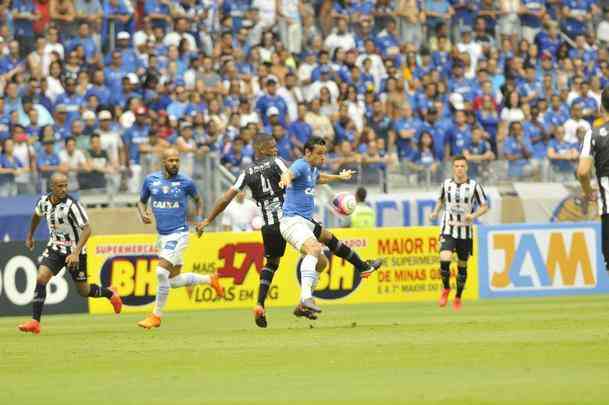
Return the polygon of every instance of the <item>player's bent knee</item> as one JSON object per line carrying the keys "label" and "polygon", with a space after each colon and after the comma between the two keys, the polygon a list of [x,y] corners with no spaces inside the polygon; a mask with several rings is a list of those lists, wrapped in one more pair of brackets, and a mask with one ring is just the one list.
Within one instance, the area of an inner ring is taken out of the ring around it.
{"label": "player's bent knee", "polygon": [[88,297],[90,289],[88,284],[84,283],[76,283],[77,290],[79,295],[82,297]]}
{"label": "player's bent knee", "polygon": [[42,265],[39,269],[37,276],[37,283],[42,285],[46,285],[50,280],[53,276],[53,274],[48,267]]}
{"label": "player's bent knee", "polygon": [[322,245],[315,239],[309,239],[303,244],[302,249],[301,249],[304,254],[313,256],[319,258],[322,252]]}
{"label": "player's bent knee", "polygon": [[452,258],[453,254],[451,251],[447,250],[440,252],[440,261],[448,261],[448,262],[452,261]]}
{"label": "player's bent knee", "polygon": [[462,259],[458,260],[458,267],[462,268],[466,268],[467,266],[467,262],[469,261],[465,260],[460,260]]}
{"label": "player's bent knee", "polygon": [[332,239],[333,235],[331,232],[323,228],[319,238],[319,241],[325,244],[329,242]]}

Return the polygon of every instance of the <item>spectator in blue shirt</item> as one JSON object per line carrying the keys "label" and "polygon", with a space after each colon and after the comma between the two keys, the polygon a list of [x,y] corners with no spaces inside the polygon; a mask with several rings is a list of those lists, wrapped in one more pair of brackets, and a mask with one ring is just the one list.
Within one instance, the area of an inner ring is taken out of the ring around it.
{"label": "spectator in blue shirt", "polygon": [[104,0],[103,9],[103,14],[104,16],[102,30],[102,40],[105,45],[109,39],[110,29],[110,24],[114,24],[114,29],[113,31],[115,34],[124,31],[132,34],[135,30],[135,22],[133,18],[133,10],[129,2],[125,0]]}
{"label": "spectator in blue shirt", "polygon": [[59,156],[55,151],[55,138],[53,134],[49,132],[48,127],[52,132],[52,127],[49,126],[44,128],[42,132],[44,134],[41,141],[42,145],[42,150],[37,153],[36,161],[37,169],[39,174],[42,187],[41,188],[42,192],[45,192],[49,183],[50,178],[52,174],[60,169],[60,160]]}
{"label": "spectator in blue shirt", "polygon": [[596,4],[596,0],[562,0],[563,12],[562,29],[573,39],[575,39],[577,35],[585,35],[586,29],[586,24],[591,20],[593,15],[596,15],[601,11]]}
{"label": "spectator in blue shirt", "polygon": [[445,160],[449,160],[451,157],[463,154],[464,147],[471,141],[472,136],[470,126],[467,124],[465,111],[458,109],[454,114],[454,124],[447,132],[445,140]]}
{"label": "spectator in blue shirt", "polygon": [[485,131],[480,127],[473,128],[471,140],[466,145],[463,150],[463,153],[468,162],[469,171],[468,172],[469,177],[476,179],[480,174],[486,174],[489,162],[495,159],[495,155],[492,150],[491,145],[487,139],[485,139]]}
{"label": "spectator in blue shirt", "polygon": [[266,94],[259,98],[256,104],[256,109],[260,116],[265,126],[269,124],[269,111],[273,106],[277,110],[279,117],[279,121],[282,125],[286,126],[287,109],[287,105],[285,101],[281,96],[277,95],[277,82],[275,78],[272,77],[266,80]]}
{"label": "spectator in blue shirt", "polygon": [[533,165],[530,161],[533,151],[532,146],[527,137],[525,137],[522,124],[517,121],[515,121],[510,124],[509,131],[509,136],[505,139],[503,147],[504,155],[505,158],[508,162],[508,177],[516,179],[521,179],[529,177],[535,173],[535,169]]}
{"label": "spectator in blue shirt", "polygon": [[565,132],[563,127],[556,127],[554,130],[554,137],[548,144],[547,156],[550,160],[554,172],[559,178],[558,180],[571,180],[575,171],[575,166],[579,156],[577,145],[569,143],[565,141]]}
{"label": "spectator in blue shirt", "polygon": [[520,0],[522,5],[521,6],[520,16],[522,27],[522,35],[529,43],[533,43],[537,34],[541,31],[541,23],[546,11],[545,9],[546,5],[546,0]]}
{"label": "spectator in blue shirt", "polygon": [[104,69],[104,73],[105,83],[111,93],[116,93],[121,91],[122,81],[123,77],[127,76],[128,71],[123,68],[122,58],[121,53],[115,50],[111,54],[111,64]]}
{"label": "spectator in blue shirt", "polygon": [[21,44],[21,57],[23,58],[34,50],[34,45],[35,39],[33,26],[33,22],[39,18],[36,12],[35,6],[32,0],[12,0],[12,4],[11,8],[14,27],[14,37],[20,40]]}
{"label": "spectator in blue shirt", "polygon": [[305,121],[305,117],[307,112],[306,105],[303,103],[298,103],[298,115],[296,120],[289,124],[288,128],[288,132],[290,139],[291,144],[295,147],[299,149],[303,150],[304,145],[313,134],[312,127]]}
{"label": "spectator in blue shirt", "polygon": [[88,23],[85,22],[80,24],[79,29],[78,36],[75,37],[69,40],[66,45],[66,51],[69,52],[73,51],[77,46],[82,46],[85,54],[85,58],[86,62],[91,63],[97,55],[98,51],[97,45],[92,35],[91,36],[90,28]]}
{"label": "spectator in blue shirt", "polygon": [[165,30],[170,27],[168,26],[173,22],[170,13],[170,2],[166,0],[145,0],[144,6],[144,10],[145,20],[150,23],[153,28],[160,27]]}
{"label": "spectator in blue shirt", "polygon": [[2,146],[2,152],[0,155],[0,197],[8,197],[17,195],[17,186],[15,182],[15,176],[21,173],[24,169],[24,165],[14,154],[14,142],[12,138],[8,138],[3,141]]}
{"label": "spectator in blue shirt", "polygon": [[432,35],[436,32],[436,28],[445,21],[449,19],[453,16],[454,12],[450,5],[448,0],[424,0],[423,6],[423,10],[426,16],[426,23],[428,35]]}
{"label": "spectator in blue shirt", "polygon": [[76,93],[76,82],[73,78],[68,78],[65,82],[65,93],[59,95],[55,102],[55,106],[60,105],[60,104],[65,106],[67,114],[66,119],[66,125],[70,126],[73,121],[80,118],[80,110],[84,103],[84,97]]}

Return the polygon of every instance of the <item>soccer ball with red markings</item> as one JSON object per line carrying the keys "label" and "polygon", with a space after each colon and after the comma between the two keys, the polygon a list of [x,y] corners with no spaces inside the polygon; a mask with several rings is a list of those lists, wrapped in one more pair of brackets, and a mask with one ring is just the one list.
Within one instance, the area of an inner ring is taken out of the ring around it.
{"label": "soccer ball with red markings", "polygon": [[347,216],[351,215],[355,209],[357,203],[355,198],[353,194],[346,192],[342,192],[337,194],[333,197],[331,201],[331,205],[334,211],[340,215]]}

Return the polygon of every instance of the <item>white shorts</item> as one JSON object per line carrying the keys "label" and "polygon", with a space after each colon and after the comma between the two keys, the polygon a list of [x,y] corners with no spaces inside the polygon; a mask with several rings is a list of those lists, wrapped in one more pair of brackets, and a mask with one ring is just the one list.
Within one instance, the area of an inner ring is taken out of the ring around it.
{"label": "white shorts", "polygon": [[300,216],[292,216],[290,217],[283,217],[280,221],[280,233],[285,240],[299,252],[303,244],[308,240],[312,238],[316,238],[315,233],[316,223]]}
{"label": "white shorts", "polygon": [[189,232],[179,232],[167,235],[159,235],[158,244],[159,252],[158,257],[166,260],[175,266],[182,265],[183,263],[183,254],[188,244]]}

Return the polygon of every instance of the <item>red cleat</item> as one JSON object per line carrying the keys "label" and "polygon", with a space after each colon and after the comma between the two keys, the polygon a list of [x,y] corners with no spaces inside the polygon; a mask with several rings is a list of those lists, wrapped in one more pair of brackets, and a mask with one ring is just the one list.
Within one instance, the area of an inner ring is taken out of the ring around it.
{"label": "red cleat", "polygon": [[450,289],[443,289],[441,296],[439,300],[439,306],[441,307],[445,307],[447,304],[450,291]]}
{"label": "red cleat", "polygon": [[461,298],[457,297],[456,296],[453,302],[453,308],[455,311],[459,311],[461,309],[462,303]]}
{"label": "red cleat", "polygon": [[109,290],[113,292],[113,294],[111,298],[110,297],[110,301],[113,307],[116,314],[120,314],[122,309],[122,305],[123,305],[121,297],[119,296],[117,291],[115,287],[109,287]]}
{"label": "red cleat", "polygon": [[33,319],[22,324],[18,325],[18,329],[23,332],[28,332],[36,334],[39,334],[41,330],[40,329],[40,325],[38,321]]}

